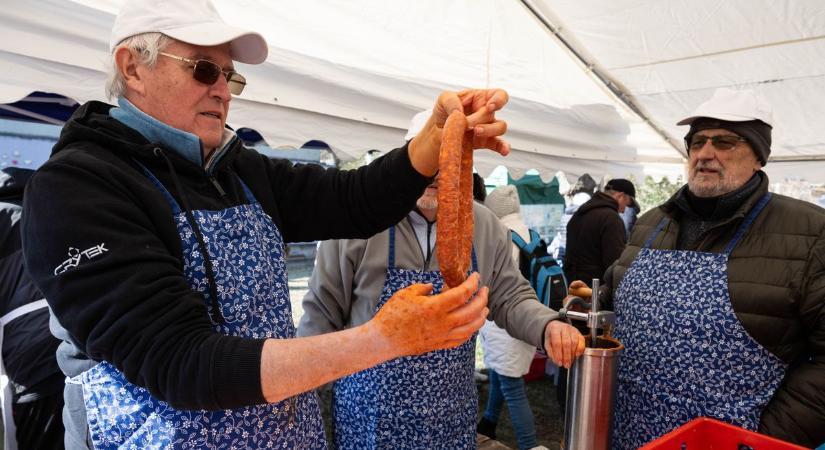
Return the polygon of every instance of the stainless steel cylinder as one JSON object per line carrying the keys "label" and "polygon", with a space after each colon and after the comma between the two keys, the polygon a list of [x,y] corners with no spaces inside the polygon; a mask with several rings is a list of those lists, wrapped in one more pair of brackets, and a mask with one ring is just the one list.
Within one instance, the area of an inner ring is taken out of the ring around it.
{"label": "stainless steel cylinder", "polygon": [[561,448],[567,450],[609,450],[611,447],[615,400],[618,381],[617,377],[618,367],[623,346],[619,341],[611,338],[599,337],[594,346],[590,339],[582,356],[575,360],[568,373],[568,379],[564,437]]}

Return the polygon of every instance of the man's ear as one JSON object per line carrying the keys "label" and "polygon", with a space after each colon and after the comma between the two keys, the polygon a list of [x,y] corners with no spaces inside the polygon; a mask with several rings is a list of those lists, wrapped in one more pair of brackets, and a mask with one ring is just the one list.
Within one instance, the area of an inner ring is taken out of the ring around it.
{"label": "man's ear", "polygon": [[145,91],[144,81],[142,76],[143,74],[140,65],[138,57],[134,51],[124,47],[120,47],[115,50],[114,60],[116,68],[125,81],[127,90],[143,95]]}

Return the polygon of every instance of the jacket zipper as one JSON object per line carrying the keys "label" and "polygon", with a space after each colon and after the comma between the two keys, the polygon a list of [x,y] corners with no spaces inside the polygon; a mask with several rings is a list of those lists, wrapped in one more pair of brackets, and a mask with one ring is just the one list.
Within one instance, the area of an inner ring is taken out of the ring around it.
{"label": "jacket zipper", "polygon": [[224,198],[226,198],[226,193],[223,189],[219,183],[214,177],[210,176],[209,175],[209,180],[214,186],[220,195]]}

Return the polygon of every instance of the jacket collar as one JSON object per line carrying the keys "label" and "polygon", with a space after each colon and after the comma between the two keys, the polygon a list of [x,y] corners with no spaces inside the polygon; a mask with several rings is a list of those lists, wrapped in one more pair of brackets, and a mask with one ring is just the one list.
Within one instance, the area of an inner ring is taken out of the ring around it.
{"label": "jacket collar", "polygon": [[[754,174],[754,177],[759,177],[758,185],[751,194],[744,198],[738,206],[726,217],[719,217],[725,224],[731,220],[744,217],[761,198],[764,194],[768,192],[769,184],[768,176],[765,172],[760,170]],[[681,214],[692,214],[687,197],[688,184],[684,184],[673,196],[660,206],[663,212],[669,216],[674,217]],[[735,197],[740,191],[748,189],[749,182],[733,192],[725,195],[719,200],[729,197]]]}
{"label": "jacket collar", "polygon": [[235,139],[235,133],[228,129],[224,129],[223,137],[220,147],[213,152],[205,163],[203,159],[202,143],[196,135],[170,126],[141,111],[124,97],[118,97],[118,107],[112,108],[109,113],[112,117],[143,135],[148,141],[159,144],[198,166],[203,167],[210,173],[231,146]]}

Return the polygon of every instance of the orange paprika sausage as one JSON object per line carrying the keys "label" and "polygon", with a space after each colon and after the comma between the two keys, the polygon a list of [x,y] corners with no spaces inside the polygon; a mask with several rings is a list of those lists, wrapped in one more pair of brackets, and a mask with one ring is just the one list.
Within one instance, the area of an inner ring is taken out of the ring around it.
{"label": "orange paprika sausage", "polygon": [[438,196],[436,251],[442,275],[448,288],[456,287],[465,281],[470,264],[473,231],[472,192],[472,132],[467,132],[467,119],[461,111],[454,111],[448,118],[444,126],[439,158]]}

